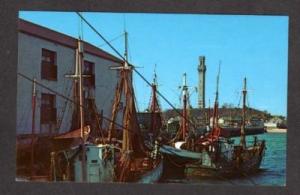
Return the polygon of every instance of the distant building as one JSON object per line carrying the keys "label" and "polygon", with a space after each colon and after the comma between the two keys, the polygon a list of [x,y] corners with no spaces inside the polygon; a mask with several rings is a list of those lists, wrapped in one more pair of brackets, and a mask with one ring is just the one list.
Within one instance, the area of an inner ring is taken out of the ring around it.
{"label": "distant building", "polygon": [[205,108],[205,79],[206,69],[205,60],[205,56],[200,56],[199,59],[198,72],[199,76],[198,93],[198,108],[201,109]]}
{"label": "distant building", "polygon": [[287,124],[285,119],[284,121],[284,118],[282,118],[274,116],[274,117],[271,118],[271,119],[264,123],[265,127],[270,128],[287,128]]}
{"label": "distant building", "polygon": [[[77,39],[71,37],[38,25],[19,19],[18,44],[18,72],[32,79],[36,79],[40,83],[61,94],[72,99],[74,95],[73,91],[74,87],[72,78],[66,78],[65,75],[75,73],[75,51],[77,47]],[[102,111],[104,116],[110,117],[115,92],[115,88],[118,80],[118,72],[115,70],[110,70],[110,66],[119,66],[123,62],[116,57],[88,43],[84,42],[84,61],[83,74],[90,76],[84,79],[84,96],[86,105],[93,103],[96,105],[98,113]],[[74,104],[67,101],[56,94],[44,88],[37,86],[37,100],[35,118],[35,125],[36,133],[43,134],[52,134],[65,132],[71,130],[72,113],[75,108]],[[17,81],[17,134],[27,134],[31,133],[32,127],[32,83],[19,75]]]}
{"label": "distant building", "polygon": [[[223,123],[225,124],[223,125],[232,125],[239,126],[241,122],[242,113],[242,109],[240,108],[219,108],[218,111],[219,119],[223,119],[218,122]],[[201,128],[209,124],[213,115],[213,109],[211,108],[208,108],[204,109],[191,109],[190,111],[191,121],[193,121],[193,123],[197,128]],[[246,114],[246,118],[248,122],[249,121],[253,124],[261,125],[262,121],[266,121],[264,120],[269,117],[269,115],[262,111],[252,108],[247,108]],[[163,112],[163,115],[164,119],[168,120],[168,119],[177,117],[178,113],[171,109],[172,110],[167,110]],[[179,112],[182,112],[181,109],[178,109]]]}
{"label": "distant building", "polygon": [[264,123],[264,126],[267,128],[276,128],[277,127],[277,123],[271,122],[268,122]]}

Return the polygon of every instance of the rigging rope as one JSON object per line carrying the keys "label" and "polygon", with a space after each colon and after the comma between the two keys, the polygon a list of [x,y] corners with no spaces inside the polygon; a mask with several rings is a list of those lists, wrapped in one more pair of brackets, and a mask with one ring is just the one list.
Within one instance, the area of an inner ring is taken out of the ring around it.
{"label": "rigging rope", "polygon": [[[96,104],[94,99],[92,108],[95,115],[96,121],[99,129],[99,133],[97,130],[97,133],[100,138],[101,135],[102,140],[104,139],[104,135],[102,131],[102,121],[100,121],[99,116],[97,105]],[[103,114],[101,114],[101,117],[103,117]]]}
{"label": "rigging rope", "polygon": [[[115,37],[110,40],[109,39],[109,43],[111,43],[116,40],[123,36],[125,34],[123,33]],[[102,43],[104,44],[99,45],[99,47],[102,47],[108,44],[106,43]]]}
{"label": "rigging rope", "polygon": [[[83,105],[78,104],[77,102],[70,98],[65,96],[62,94],[48,87],[43,84],[40,84],[42,83],[36,81],[35,84],[43,88],[44,88],[50,92],[51,92],[64,99],[65,99],[70,102],[76,105],[78,105],[84,109],[87,110],[87,107]],[[130,129],[126,128],[122,125],[118,124],[117,122],[113,121],[107,117],[103,116],[102,117],[102,118],[110,122],[112,122],[119,127],[125,130],[130,131],[134,133],[138,133]],[[21,73],[18,73],[18,75],[29,81],[33,82],[33,79],[29,78],[29,77]],[[142,135],[141,133],[140,135]]]}
{"label": "rigging rope", "polygon": [[[67,108],[69,107],[67,106],[68,102],[67,99],[64,103],[62,111],[62,116],[60,118],[60,122],[57,128],[57,129],[59,132],[62,124],[62,122],[63,121]],[[66,82],[66,79],[64,79],[63,83],[63,87],[65,84],[66,88],[65,86],[65,90],[67,93],[68,97],[70,97],[72,92],[73,82],[71,82],[70,86],[66,85],[69,83],[66,84],[67,80]]]}
{"label": "rigging rope", "polygon": [[17,129],[18,128],[25,122],[23,121],[26,121],[25,126],[26,128],[27,126],[27,125],[29,118],[30,114],[28,110],[30,109],[27,107],[31,107],[31,106],[30,104],[26,104],[22,106],[22,108],[23,112],[19,121],[17,125]]}
{"label": "rigging rope", "polygon": [[[79,17],[97,34],[106,44],[110,46],[110,47],[123,61],[128,63],[129,64],[127,61],[119,51],[113,47],[109,41],[96,29],[83,17],[81,13],[77,12],[76,12]],[[172,104],[161,92],[157,90],[157,94],[173,109],[182,117],[184,117],[196,130],[196,125],[191,122],[192,121],[188,119],[183,116],[183,114],[176,109]],[[137,70],[133,65],[133,71],[137,74],[150,86],[151,86],[151,83],[138,71]]]}
{"label": "rigging rope", "polygon": [[[49,91],[64,99],[65,99],[70,102],[76,105],[78,104],[78,103],[68,97],[67,97],[52,89],[36,81],[35,80],[36,85],[40,86],[40,87],[44,88]],[[143,136],[141,132],[138,132],[131,129],[125,127],[110,119],[109,118],[102,115],[102,118],[108,121],[113,123],[117,126],[123,129],[124,130],[128,131],[134,134],[139,134],[137,135]],[[18,75],[29,81],[34,82],[34,80],[25,75],[21,73],[18,73]],[[86,110],[88,109],[83,105],[78,105],[81,107]],[[177,154],[172,151],[173,150],[165,149],[171,152],[173,154]]]}
{"label": "rigging rope", "polygon": [[[65,96],[59,93],[54,90],[53,90],[46,86],[36,81],[35,80],[36,85],[40,86],[40,87],[44,88],[60,97],[69,101],[74,104],[76,104],[78,103],[68,97]],[[124,126],[117,123],[104,116],[102,116],[102,118],[110,122],[112,122],[117,126],[121,127],[124,130],[126,130],[135,134],[143,135],[139,132],[133,131],[132,129],[126,128]],[[29,81],[34,82],[34,80],[28,77],[21,73],[18,73],[18,75],[24,78]],[[171,153],[176,155],[176,153],[166,148],[165,149]],[[88,109],[85,106],[81,105],[78,105],[86,109]],[[228,182],[232,183],[231,182],[228,178]],[[253,183],[255,182],[253,181],[249,180]]]}

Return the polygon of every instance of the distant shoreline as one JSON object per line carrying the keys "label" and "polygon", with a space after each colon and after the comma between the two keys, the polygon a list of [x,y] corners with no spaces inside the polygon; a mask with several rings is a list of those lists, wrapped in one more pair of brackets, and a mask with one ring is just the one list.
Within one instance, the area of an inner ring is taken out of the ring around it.
{"label": "distant shoreline", "polygon": [[271,128],[273,129],[267,129],[267,133],[287,133],[287,129]]}

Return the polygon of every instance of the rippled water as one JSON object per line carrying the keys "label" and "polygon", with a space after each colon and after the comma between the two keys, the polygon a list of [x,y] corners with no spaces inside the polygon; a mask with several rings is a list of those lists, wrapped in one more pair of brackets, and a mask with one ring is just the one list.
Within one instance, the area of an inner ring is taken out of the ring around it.
{"label": "rippled water", "polygon": [[[218,179],[214,179],[200,178],[196,176],[191,176],[182,180],[166,181],[169,182],[190,183],[194,184],[213,185],[217,184],[228,185],[268,185],[285,186],[286,182],[286,133],[268,133],[256,136],[260,139],[265,139],[266,141],[267,150],[265,151],[265,155],[261,165],[261,168],[259,172],[253,175],[247,177],[231,179],[224,179],[226,178]],[[251,136],[247,137],[247,139],[249,142],[253,141],[253,137]],[[235,141],[238,143],[238,140]]]}

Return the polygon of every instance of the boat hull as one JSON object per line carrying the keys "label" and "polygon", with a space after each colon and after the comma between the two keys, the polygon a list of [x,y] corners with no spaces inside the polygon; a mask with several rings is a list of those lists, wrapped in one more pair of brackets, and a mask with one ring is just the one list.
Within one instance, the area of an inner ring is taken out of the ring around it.
{"label": "boat hull", "polygon": [[181,149],[179,149],[169,146],[163,145],[160,149],[161,154],[162,152],[164,164],[163,169],[162,180],[167,179],[165,178],[171,179],[169,178],[174,179],[183,178],[185,175],[185,165],[188,163],[194,163],[198,162],[201,158],[201,154],[197,152],[193,152]]}
{"label": "boat hull", "polygon": [[263,143],[261,145],[245,149],[241,152],[239,156],[235,156],[231,159],[227,159],[220,157],[216,160],[211,159],[210,156],[205,157],[212,163],[209,165],[201,163],[190,163],[186,165],[188,175],[195,175],[207,177],[223,176],[230,177],[243,176],[247,176],[252,174],[257,173],[261,164],[264,154],[265,147]]}
{"label": "boat hull", "polygon": [[136,182],[139,183],[149,184],[158,182],[162,176],[163,172],[163,163],[164,163],[162,159],[157,166],[152,170],[141,176],[141,179],[140,179]]}
{"label": "boat hull", "polygon": [[[239,127],[221,127],[220,130],[220,136],[223,137],[237,137],[241,135],[241,128]],[[266,133],[266,129],[263,127],[246,127],[245,130],[245,135],[254,135]]]}

